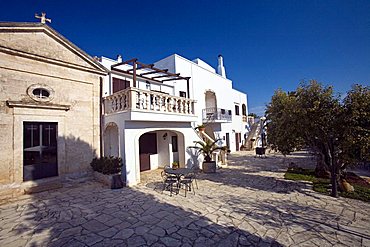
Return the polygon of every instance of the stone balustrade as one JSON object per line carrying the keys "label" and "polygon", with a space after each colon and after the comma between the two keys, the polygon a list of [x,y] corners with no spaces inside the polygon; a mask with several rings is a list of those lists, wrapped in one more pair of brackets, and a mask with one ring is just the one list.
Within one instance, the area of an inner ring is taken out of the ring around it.
{"label": "stone balustrade", "polygon": [[127,111],[137,110],[151,112],[165,112],[184,115],[194,115],[194,108],[195,100],[187,98],[175,96],[160,92],[143,90],[135,88],[127,88],[127,89],[117,92],[109,96],[103,98],[104,104],[104,114],[108,114]]}

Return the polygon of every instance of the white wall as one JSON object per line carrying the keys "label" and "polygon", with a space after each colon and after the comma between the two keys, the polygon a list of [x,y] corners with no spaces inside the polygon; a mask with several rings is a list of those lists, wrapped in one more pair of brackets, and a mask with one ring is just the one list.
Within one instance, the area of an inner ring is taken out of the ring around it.
{"label": "white wall", "polygon": [[[242,104],[246,104],[246,109],[248,109],[246,94],[232,88],[232,81],[219,75],[213,71],[202,61],[197,61],[202,64],[195,63],[176,54],[174,54],[155,63],[155,67],[164,67],[165,65],[174,63],[175,65],[172,72],[181,74],[181,76],[187,77],[191,77],[190,82],[190,98],[197,100],[195,107],[195,113],[197,116],[197,124],[202,124],[202,111],[205,107],[205,92],[208,90],[215,92],[217,100],[217,108],[219,108],[232,111],[232,123],[221,123],[220,129],[215,131],[216,136],[224,137],[228,132],[230,136],[230,145],[231,151],[235,151],[236,147],[235,142],[235,133],[241,133],[242,140],[245,132],[246,131],[245,124],[242,120]],[[239,105],[239,116],[235,115],[235,105]],[[179,86],[175,85],[175,89],[178,90]],[[225,141],[222,145],[226,145]],[[227,59],[225,63],[227,64]]]}

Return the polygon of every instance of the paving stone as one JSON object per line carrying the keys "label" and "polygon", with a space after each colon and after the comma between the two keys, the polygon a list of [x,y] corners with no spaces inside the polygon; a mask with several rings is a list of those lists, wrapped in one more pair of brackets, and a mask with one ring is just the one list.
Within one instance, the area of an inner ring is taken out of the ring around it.
{"label": "paving stone", "polygon": [[143,236],[143,237],[145,240],[147,245],[151,245],[158,241],[159,239],[160,238],[154,235],[149,233],[145,233]]}
{"label": "paving stone", "polygon": [[188,229],[183,228],[178,231],[176,232],[180,235],[184,237],[186,237],[192,240],[193,240],[197,239],[197,235],[195,231],[188,230]]}
{"label": "paving stone", "polygon": [[133,235],[134,234],[134,230],[132,229],[122,229],[124,230],[120,230],[113,238],[114,239],[127,239]]}
{"label": "paving stone", "polygon": [[112,219],[116,219],[114,217],[104,213],[105,214],[102,214],[96,217],[95,219],[102,223],[105,223],[112,220]]}
{"label": "paving stone", "polygon": [[150,233],[159,237],[162,237],[166,235],[166,231],[163,229],[159,227],[154,227],[154,229],[150,230]]}
{"label": "paving stone", "polygon": [[135,228],[135,234],[138,235],[143,235],[150,230],[149,228],[144,226],[140,226],[140,227]]}
{"label": "paving stone", "polygon": [[141,246],[145,244],[146,244],[146,240],[141,236],[132,236],[134,237],[130,237],[127,241],[128,246],[133,247]]}
{"label": "paving stone", "polygon": [[[120,247],[124,247],[129,246],[123,241],[125,240],[116,239],[112,239],[108,238],[110,239],[105,239],[102,241],[91,246],[96,247],[105,247],[109,246],[110,247],[115,246]],[[68,247],[67,245],[66,247]]]}
{"label": "paving stone", "polygon": [[167,234],[170,235],[175,232],[177,232],[179,228],[175,226],[172,227],[167,229],[166,230]]}
{"label": "paving stone", "polygon": [[80,234],[82,230],[82,227],[78,226],[80,227],[75,227],[64,230],[63,230],[59,236],[59,238],[64,238],[72,236],[76,236]]}
{"label": "paving stone", "polygon": [[108,238],[109,238],[115,235],[115,233],[116,235],[118,231],[119,230],[113,227],[110,228],[105,230],[97,233],[98,234],[101,236]]}
{"label": "paving stone", "polygon": [[75,239],[82,243],[83,243],[89,246],[93,245],[103,240],[103,237],[100,236],[96,234],[92,233],[91,233],[87,235],[76,236]]}
{"label": "paving stone", "polygon": [[180,240],[170,237],[162,237],[160,240],[165,246],[170,247],[177,247],[182,245],[180,244],[182,244]]}
{"label": "paving stone", "polygon": [[83,228],[89,231],[94,232],[100,232],[105,230],[109,228],[108,227],[100,222],[96,220],[91,220],[82,225]]}

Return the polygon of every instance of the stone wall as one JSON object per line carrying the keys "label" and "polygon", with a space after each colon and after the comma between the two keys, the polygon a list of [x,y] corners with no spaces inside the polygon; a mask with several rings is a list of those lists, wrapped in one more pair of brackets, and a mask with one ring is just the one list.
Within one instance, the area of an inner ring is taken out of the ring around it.
{"label": "stone wall", "polygon": [[[58,122],[58,136],[57,140],[59,177],[64,177],[71,174],[82,174],[91,170],[89,164],[93,157],[100,154],[100,78],[105,72],[98,65],[94,65],[94,61],[72,44],[64,40],[50,28],[38,25],[37,29],[26,27],[22,30],[16,32],[0,27],[0,141],[0,187],[23,183],[23,125],[24,121],[39,122]],[[36,101],[29,88],[37,85],[51,90],[50,101]]]}

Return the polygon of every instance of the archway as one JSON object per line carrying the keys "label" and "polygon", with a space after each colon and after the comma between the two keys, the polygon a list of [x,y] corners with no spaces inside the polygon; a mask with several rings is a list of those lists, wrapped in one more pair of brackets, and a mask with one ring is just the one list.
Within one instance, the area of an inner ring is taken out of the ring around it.
{"label": "archway", "polygon": [[184,135],[180,132],[172,130],[156,130],[141,134],[139,138],[139,167],[140,172],[150,170],[154,170],[160,167],[171,166],[172,162],[177,162],[180,166],[185,167],[185,152]]}
{"label": "archway", "polygon": [[119,157],[119,141],[118,126],[114,123],[112,122],[106,125],[108,126],[105,128],[104,135],[104,156],[110,156]]}

